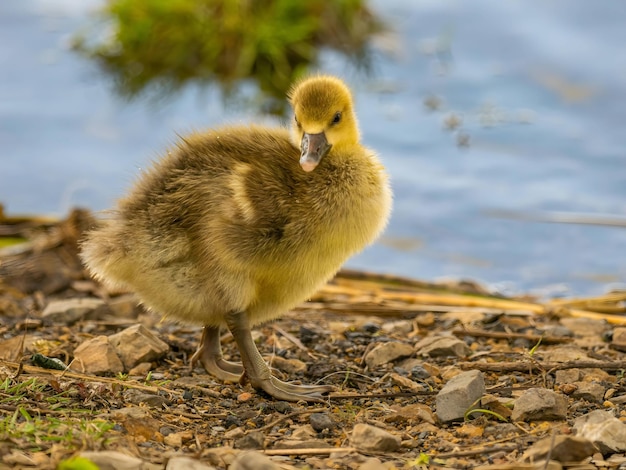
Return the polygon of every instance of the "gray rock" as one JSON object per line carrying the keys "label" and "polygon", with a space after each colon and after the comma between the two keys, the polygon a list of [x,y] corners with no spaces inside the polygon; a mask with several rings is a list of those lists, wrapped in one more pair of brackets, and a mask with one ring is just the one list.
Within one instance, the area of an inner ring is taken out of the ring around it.
{"label": "gray rock", "polygon": [[197,460],[187,457],[181,456],[171,457],[166,466],[164,470],[215,470],[215,467],[207,465]]}
{"label": "gray rock", "polygon": [[583,399],[591,402],[600,403],[604,400],[605,387],[598,383],[594,382],[584,382],[581,381],[572,383],[578,388],[570,395],[574,398],[579,399]]}
{"label": "gray rock", "polygon": [[419,380],[423,380],[428,378],[432,375],[431,374],[423,365],[414,365],[410,370],[410,377],[413,379]]}
{"label": "gray rock", "polygon": [[579,436],[586,438],[595,444],[603,454],[626,451],[626,424],[618,419],[610,411],[597,410],[589,413],[576,419],[573,426]]}
{"label": "gray rock", "polygon": [[555,382],[557,385],[570,384],[581,380],[581,370],[576,368],[572,369],[568,369],[560,370],[556,371],[555,378]]}
{"label": "gray rock", "polygon": [[553,438],[547,437],[537,442],[524,452],[522,459],[528,462],[535,462],[545,459],[549,453],[550,459],[560,462],[579,462],[594,454],[597,450],[590,440],[576,436],[557,435]]}
{"label": "gray rock", "polygon": [[127,328],[120,332],[110,336],[109,341],[114,346],[124,365],[127,371],[131,369],[140,363],[145,362],[149,362],[160,358],[169,350],[169,346],[157,337],[140,323]]}
{"label": "gray rock", "polygon": [[393,361],[397,359],[407,357],[412,355],[414,351],[412,346],[404,343],[394,341],[394,342],[381,343],[376,346],[366,354],[365,359],[368,368],[372,369],[379,366]]}
{"label": "gray rock", "polygon": [[400,447],[401,441],[399,437],[395,436],[388,432],[368,424],[360,423],[354,426],[350,440],[351,445],[361,451],[368,452],[392,452],[396,450]]}
{"label": "gray rock", "polygon": [[124,371],[124,365],[117,354],[115,349],[110,343],[108,337],[102,335],[88,340],[79,345],[74,351],[74,358],[70,364],[70,369],[84,373],[94,374],[96,375],[110,373],[116,374]]}
{"label": "gray rock", "polygon": [[142,461],[141,459],[124,454],[120,452],[112,451],[82,451],[80,456],[88,459],[97,465],[100,470],[151,470],[162,469],[162,465],[157,465]]}
{"label": "gray rock", "polygon": [[234,444],[234,448],[239,449],[263,449],[264,445],[265,437],[263,433],[259,431],[253,431],[236,440]]}
{"label": "gray rock", "polygon": [[72,298],[74,299],[55,300],[51,301],[45,308],[42,313],[42,319],[47,323],[53,323],[70,325],[88,316],[93,319],[110,312],[109,308],[104,301],[94,298]]}
{"label": "gray rock", "polygon": [[326,429],[331,430],[336,426],[333,421],[327,413],[314,413],[310,416],[309,421],[312,427],[316,432],[320,432]]}
{"label": "gray rock", "polygon": [[436,414],[440,421],[447,422],[462,419],[467,411],[476,401],[480,399],[485,392],[485,386],[483,374],[480,371],[472,370],[460,374],[449,380],[436,397]]}
{"label": "gray rock", "polygon": [[454,337],[448,336],[431,336],[423,339],[415,345],[416,354],[423,356],[437,357],[448,356],[464,357],[469,355],[472,352],[466,343]]}
{"label": "gray rock", "polygon": [[512,418],[515,421],[559,420],[566,418],[568,403],[566,397],[553,391],[541,388],[533,388],[525,391],[515,402]]}
{"label": "gray rock", "polygon": [[268,457],[258,452],[252,451],[240,453],[234,460],[228,470],[280,470],[280,467]]}

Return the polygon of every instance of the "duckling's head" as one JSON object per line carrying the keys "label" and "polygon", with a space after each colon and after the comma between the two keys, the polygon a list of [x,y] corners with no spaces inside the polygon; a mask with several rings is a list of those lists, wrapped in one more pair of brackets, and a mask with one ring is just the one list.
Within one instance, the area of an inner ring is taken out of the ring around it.
{"label": "duckling's head", "polygon": [[302,152],[300,160],[300,164],[304,171],[311,172],[329,152],[332,148],[334,152],[341,152],[352,146],[359,145],[359,135],[356,117],[354,113],[352,97],[349,89],[341,80],[330,76],[316,76],[305,79],[294,85],[289,94],[289,99],[294,111],[293,133],[296,146],[300,146]]}

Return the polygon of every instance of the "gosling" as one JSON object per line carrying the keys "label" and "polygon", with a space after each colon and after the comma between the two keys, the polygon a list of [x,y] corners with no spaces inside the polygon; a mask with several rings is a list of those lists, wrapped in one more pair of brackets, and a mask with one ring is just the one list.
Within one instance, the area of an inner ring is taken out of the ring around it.
{"label": "gosling", "polygon": [[[227,126],[181,137],[176,146],[141,175],[129,194],[100,226],[87,234],[82,244],[82,259],[94,277],[112,287],[133,290],[148,309],[178,320],[204,325],[201,342],[190,362],[201,363],[208,373],[226,382],[248,383],[278,400],[319,402],[334,387],[297,385],[276,379],[251,338],[251,327],[277,317],[311,296],[322,285],[329,280],[349,257],[373,242],[385,227],[390,214],[392,197],[386,173],[374,152],[361,145],[351,92],[341,80],[330,76],[314,76],[295,83],[288,96],[294,115],[291,133],[287,129],[256,126]],[[241,364],[224,360],[220,343],[220,328],[225,326],[231,331],[240,353]]]}

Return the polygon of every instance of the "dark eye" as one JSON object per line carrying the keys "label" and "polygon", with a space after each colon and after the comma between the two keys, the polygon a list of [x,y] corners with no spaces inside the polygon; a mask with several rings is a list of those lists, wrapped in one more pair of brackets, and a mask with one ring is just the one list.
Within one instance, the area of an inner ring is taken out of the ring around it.
{"label": "dark eye", "polygon": [[298,117],[294,115],[294,120],[297,126],[300,127],[301,127],[301,126],[297,118]]}
{"label": "dark eye", "polygon": [[331,122],[333,125],[339,123],[341,120],[342,115],[341,112],[336,112]]}

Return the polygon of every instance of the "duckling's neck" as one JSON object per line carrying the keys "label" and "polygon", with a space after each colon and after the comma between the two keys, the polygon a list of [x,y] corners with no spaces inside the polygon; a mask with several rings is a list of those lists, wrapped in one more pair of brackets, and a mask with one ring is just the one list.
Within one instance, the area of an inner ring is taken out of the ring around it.
{"label": "duckling's neck", "polygon": [[[358,171],[359,168],[362,172],[370,171],[371,165],[378,162],[373,152],[357,143],[351,144],[334,144],[324,159],[328,166],[336,170],[353,169],[350,171]],[[326,165],[322,165],[323,170]]]}
{"label": "duckling's neck", "polygon": [[363,214],[371,214],[372,223],[377,218],[387,219],[383,214],[388,210],[389,192],[387,178],[385,171],[375,154],[368,149],[358,145],[342,151],[333,148],[312,173],[311,177],[317,180],[318,184],[312,184],[307,186],[311,191],[309,195],[315,199],[315,206],[322,217],[328,219],[329,224],[338,224],[344,221],[350,226],[358,219],[357,226],[362,224]]}

